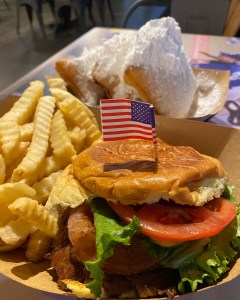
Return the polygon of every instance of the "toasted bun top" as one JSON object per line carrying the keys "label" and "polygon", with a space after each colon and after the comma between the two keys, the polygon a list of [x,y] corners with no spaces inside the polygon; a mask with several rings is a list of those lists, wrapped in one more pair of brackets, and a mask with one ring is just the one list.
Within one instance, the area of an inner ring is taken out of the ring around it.
{"label": "toasted bun top", "polygon": [[214,197],[219,197],[223,191],[226,183],[227,178],[224,170],[221,164],[218,160],[199,153],[194,149],[190,147],[180,146],[171,146],[159,139],[157,144],[158,154],[158,162],[156,163],[154,159],[154,147],[152,142],[129,139],[125,140],[108,142],[99,142],[82,152],[73,162],[73,173],[83,186],[90,190],[94,194],[108,200],[119,201],[123,204],[131,204],[152,203],[157,202],[161,198],[168,200],[171,199],[177,203],[181,204],[196,205],[201,205]]}

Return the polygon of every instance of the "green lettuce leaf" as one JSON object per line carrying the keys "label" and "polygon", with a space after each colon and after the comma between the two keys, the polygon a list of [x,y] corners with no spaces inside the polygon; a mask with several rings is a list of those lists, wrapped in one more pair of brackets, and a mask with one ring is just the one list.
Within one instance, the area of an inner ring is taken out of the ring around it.
{"label": "green lettuce leaf", "polygon": [[[223,192],[222,196],[228,199],[234,203],[237,207],[238,208],[237,217],[237,237],[240,237],[240,203],[239,205],[240,199],[239,202],[233,194],[234,188],[233,186],[226,186],[224,193]],[[238,245],[238,241],[236,241],[237,243]]]}
{"label": "green lettuce leaf", "polygon": [[210,243],[205,247],[201,254],[196,257],[194,261],[187,266],[180,266],[179,271],[181,279],[178,285],[178,288],[181,293],[184,293],[189,290],[193,292],[203,283],[212,284],[218,280],[222,275],[229,270],[228,264],[233,260],[236,255],[240,245],[240,243],[236,250],[236,244],[233,244],[234,238],[236,234],[236,219],[231,224],[224,229],[221,233],[211,239]]}
{"label": "green lettuce leaf", "polygon": [[180,292],[183,293],[190,288],[191,291],[195,291],[199,286],[205,282],[208,284],[212,284],[218,280],[221,276],[223,274],[228,271],[229,267],[228,268],[229,263],[233,261],[237,254],[240,249],[240,216],[239,203],[232,193],[233,193],[234,188],[230,186],[227,186],[222,196],[228,199],[234,203],[238,208],[237,214],[234,220],[219,234],[211,238],[210,243],[205,247],[203,252],[196,258],[194,262],[187,266],[180,266],[179,271],[181,279],[178,286]]}
{"label": "green lettuce leaf", "polygon": [[186,266],[194,262],[197,257],[203,252],[203,247],[209,243],[211,239],[204,239],[193,241],[182,243],[174,247],[162,247],[157,244],[153,242],[147,237],[143,237],[143,246],[145,250],[153,256],[156,260],[160,262],[163,266],[172,268],[177,269],[180,267]]}
{"label": "green lettuce leaf", "polygon": [[236,244],[233,245],[237,230],[237,225],[236,219],[228,225],[221,233],[213,237],[189,242],[183,243],[173,248],[165,248],[153,243],[150,239],[144,237],[143,242],[144,248],[160,262],[162,266],[178,269],[181,279],[178,285],[178,289],[182,293],[189,291],[196,291],[199,286],[205,283],[212,284],[220,278],[222,274],[228,271],[228,264],[233,260],[237,253],[234,249]]}
{"label": "green lettuce leaf", "polygon": [[134,216],[131,223],[127,225],[123,224],[118,218],[108,205],[101,199],[96,198],[91,201],[90,206],[92,212],[94,217],[94,223],[96,231],[96,247],[97,257],[95,261],[89,261],[85,262],[85,266],[90,272],[90,276],[93,280],[86,285],[96,297],[101,297],[101,287],[103,279],[104,274],[101,268],[101,263],[109,257],[113,255],[115,245],[119,243],[126,245],[130,245],[132,237],[138,232],[140,227],[140,223],[138,219]]}
{"label": "green lettuce leaf", "polygon": [[212,277],[197,266],[197,265],[192,263],[188,266],[183,267],[179,269],[179,273],[181,278],[180,282],[178,284],[178,289],[181,293],[185,293],[190,290],[190,291],[194,292],[198,289],[199,285],[202,285],[206,281],[209,285],[214,283],[213,282]]}
{"label": "green lettuce leaf", "polygon": [[[233,261],[237,253],[240,249],[240,210],[238,209],[236,218],[219,234],[213,237],[184,243],[178,245],[174,247],[162,247],[158,245],[145,236],[142,236],[143,247],[160,262],[162,266],[178,269],[181,279],[177,287],[182,294],[188,291],[195,291],[202,285],[207,283],[209,285],[214,283],[221,277],[223,273],[227,272],[229,263]],[[93,280],[86,286],[90,288],[92,293],[99,297],[101,296],[101,287],[104,274],[101,268],[101,263],[107,258],[113,255],[115,245],[121,243],[125,245],[129,245],[134,234],[139,233],[140,225],[139,221],[135,216],[130,225],[125,225],[120,221],[116,215],[103,200],[93,199],[90,205],[94,218],[94,222],[96,230],[96,235],[97,257],[95,261],[91,261],[85,262],[86,267],[90,272],[90,276]],[[227,186],[222,196],[231,201],[238,206],[238,201],[232,196],[233,187]]]}
{"label": "green lettuce leaf", "polygon": [[[226,185],[225,190],[222,195],[223,197],[228,199],[234,203],[236,205],[238,209],[236,219],[237,217],[237,237],[240,237],[240,203],[240,199],[239,202],[233,194],[234,188],[233,186],[227,186]],[[239,244],[239,240],[237,238],[236,241],[235,241],[237,245]]]}
{"label": "green lettuce leaf", "polygon": [[[240,214],[238,209],[237,215],[233,221],[219,234],[211,238],[188,242],[179,245],[173,248],[165,248],[153,243],[150,239],[145,238],[143,243],[146,250],[158,260],[163,266],[174,268],[179,270],[180,277],[181,279],[178,285],[178,288],[181,293],[185,293],[187,291],[196,291],[198,287],[205,283],[209,285],[217,281],[223,274],[229,270],[228,264],[232,262],[240,249]],[[240,205],[232,194],[234,188],[229,186],[225,190],[223,196],[233,202],[236,206]]]}
{"label": "green lettuce leaf", "polygon": [[230,200],[231,201],[237,206],[239,206],[239,203],[236,198],[233,194],[234,188],[233,186],[228,186],[230,185],[226,186],[224,191],[222,195],[222,197],[223,197]]}

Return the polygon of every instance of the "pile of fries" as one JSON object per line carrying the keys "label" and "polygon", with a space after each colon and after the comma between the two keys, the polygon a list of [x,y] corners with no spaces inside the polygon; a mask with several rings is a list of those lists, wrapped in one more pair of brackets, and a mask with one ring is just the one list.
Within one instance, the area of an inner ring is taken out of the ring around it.
{"label": "pile of fries", "polygon": [[[65,82],[61,78],[55,77],[48,77],[47,82],[50,95],[44,95],[45,84],[39,80],[31,82],[22,95],[14,104],[12,108],[0,118],[0,251],[8,251],[20,247],[25,249],[26,257],[33,262],[41,260],[49,250],[53,239],[57,232],[57,215],[50,211],[52,201],[48,202],[50,194],[59,176],[63,174],[60,181],[64,179],[66,173],[69,180],[69,166],[77,154],[101,138],[101,134],[94,115],[91,111],[67,90]],[[70,189],[74,189],[74,180],[70,185]]]}

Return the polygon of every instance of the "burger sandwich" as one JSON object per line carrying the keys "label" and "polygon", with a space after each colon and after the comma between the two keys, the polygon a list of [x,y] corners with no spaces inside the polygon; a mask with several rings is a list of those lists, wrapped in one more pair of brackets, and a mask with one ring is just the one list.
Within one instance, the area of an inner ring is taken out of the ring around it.
{"label": "burger sandwich", "polygon": [[101,141],[96,143],[76,157],[71,166],[71,173],[76,179],[86,195],[85,199],[75,208],[65,207],[59,209],[59,231],[54,243],[54,248],[50,255],[52,267],[56,270],[61,289],[71,289],[78,297],[93,298],[132,298],[173,297],[178,294],[195,291],[200,288],[214,284],[226,274],[237,255],[240,243],[237,220],[238,212],[238,204],[231,194],[231,189],[228,185],[228,177],[219,160],[200,153],[191,147],[170,145],[157,138],[157,159],[154,159],[154,148],[152,142],[144,140],[127,139],[105,142]]}

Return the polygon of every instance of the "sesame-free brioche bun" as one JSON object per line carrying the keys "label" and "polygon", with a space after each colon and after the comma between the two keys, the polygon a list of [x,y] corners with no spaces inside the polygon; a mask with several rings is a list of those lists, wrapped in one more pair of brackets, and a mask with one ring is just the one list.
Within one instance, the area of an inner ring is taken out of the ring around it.
{"label": "sesame-free brioche bun", "polygon": [[201,154],[191,147],[181,146],[171,146],[159,139],[157,144],[158,154],[158,163],[154,158],[154,146],[152,142],[142,140],[128,139],[124,140],[107,142],[98,142],[82,152],[73,162],[73,173],[80,183],[92,193],[96,195],[112,201],[118,201],[126,205],[158,202],[161,198],[167,200],[172,199],[175,203],[189,205],[200,206],[212,199],[221,195],[227,182],[227,176],[221,164],[217,159]]}

